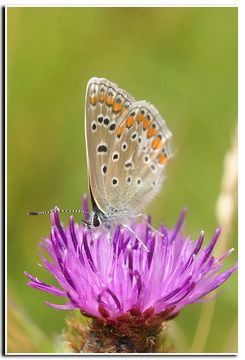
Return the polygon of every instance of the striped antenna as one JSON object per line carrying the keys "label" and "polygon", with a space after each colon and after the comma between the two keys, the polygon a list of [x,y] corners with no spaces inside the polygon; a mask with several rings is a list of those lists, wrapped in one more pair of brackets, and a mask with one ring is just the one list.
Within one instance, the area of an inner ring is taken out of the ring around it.
{"label": "striped antenna", "polygon": [[[78,213],[89,214],[89,213],[82,210],[73,209],[73,210],[62,209],[58,209],[56,210],[60,213]],[[54,213],[55,210],[50,210],[46,211],[36,211],[38,212],[34,211],[28,212],[27,215],[36,215],[49,214]]]}

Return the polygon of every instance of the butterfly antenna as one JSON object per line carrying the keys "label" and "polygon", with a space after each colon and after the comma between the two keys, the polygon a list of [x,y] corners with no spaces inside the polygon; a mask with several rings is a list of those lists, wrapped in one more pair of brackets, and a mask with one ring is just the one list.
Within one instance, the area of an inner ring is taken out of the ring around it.
{"label": "butterfly antenna", "polygon": [[[56,210],[60,213],[78,213],[89,214],[89,213],[79,209],[67,210],[69,209],[58,209]],[[36,211],[38,212],[34,211],[28,212],[27,215],[32,215],[36,216],[34,215],[50,214],[55,212],[55,210],[50,210],[46,211]]]}

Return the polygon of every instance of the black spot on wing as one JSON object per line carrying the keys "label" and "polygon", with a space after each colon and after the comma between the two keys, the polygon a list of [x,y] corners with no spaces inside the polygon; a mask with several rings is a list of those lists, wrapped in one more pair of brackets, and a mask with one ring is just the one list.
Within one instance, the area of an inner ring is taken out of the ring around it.
{"label": "black spot on wing", "polygon": [[98,153],[107,153],[107,146],[103,144],[104,145],[99,145],[97,149]]}

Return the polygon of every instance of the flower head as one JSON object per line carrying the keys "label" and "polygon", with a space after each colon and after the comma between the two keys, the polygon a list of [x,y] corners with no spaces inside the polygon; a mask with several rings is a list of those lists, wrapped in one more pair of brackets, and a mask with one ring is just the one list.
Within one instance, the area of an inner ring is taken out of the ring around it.
{"label": "flower head", "polygon": [[85,225],[78,225],[74,223],[73,217],[70,217],[69,227],[65,228],[60,223],[58,209],[52,216],[52,227],[50,237],[41,242],[41,248],[45,249],[52,261],[49,260],[40,252],[43,265],[56,279],[60,287],[47,284],[26,272],[29,279],[28,286],[62,297],[69,298],[64,305],[45,303],[57,309],[78,309],[84,314],[109,324],[113,324],[121,320],[126,321],[135,316],[143,322],[152,320],[161,322],[172,318],[186,305],[200,301],[203,297],[221,285],[237,268],[237,264],[226,271],[220,272],[223,260],[231,253],[233,249],[217,259],[211,254],[220,234],[220,228],[217,229],[208,247],[202,247],[205,233],[201,232],[199,239],[195,242],[183,235],[182,227],[186,210],[183,211],[175,228],[169,230],[163,225],[155,232],[146,220],[139,224],[132,224],[129,229],[119,225],[113,232],[103,227],[96,229],[90,229]]}

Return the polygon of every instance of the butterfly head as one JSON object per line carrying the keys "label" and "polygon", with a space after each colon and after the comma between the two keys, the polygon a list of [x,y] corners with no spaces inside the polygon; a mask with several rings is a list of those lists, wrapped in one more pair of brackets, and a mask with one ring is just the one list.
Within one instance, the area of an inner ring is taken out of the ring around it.
{"label": "butterfly head", "polygon": [[101,226],[102,225],[108,228],[111,228],[111,222],[108,216],[109,215],[107,215],[101,211],[95,206],[93,211],[89,214],[89,217],[87,222],[84,221],[85,224],[90,228],[97,228]]}
{"label": "butterfly head", "polygon": [[96,228],[100,226],[102,221],[101,220],[99,216],[96,212],[92,211],[89,217],[88,226],[92,228]]}

